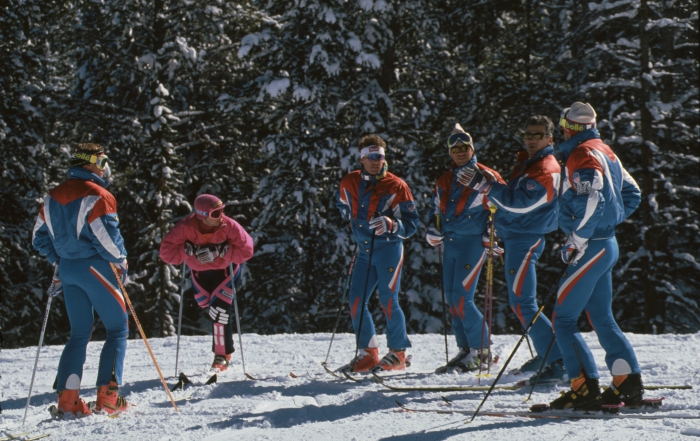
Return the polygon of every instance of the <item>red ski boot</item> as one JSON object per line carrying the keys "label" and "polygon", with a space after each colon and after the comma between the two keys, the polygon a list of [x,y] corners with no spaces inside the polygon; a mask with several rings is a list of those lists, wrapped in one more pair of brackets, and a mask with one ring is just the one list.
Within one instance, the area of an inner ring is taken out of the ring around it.
{"label": "red ski boot", "polygon": [[231,354],[226,355],[222,355],[216,354],[212,365],[210,370],[217,372],[222,372],[227,370],[230,364]]}
{"label": "red ski boot", "polygon": [[114,414],[123,412],[130,406],[129,404],[122,395],[118,394],[118,385],[113,380],[106,386],[102,386],[98,387],[96,407],[96,411],[103,411],[109,414]]}
{"label": "red ski boot", "polygon": [[72,413],[76,415],[82,414],[84,416],[91,415],[91,411],[88,406],[79,396],[79,390],[58,390],[58,412],[63,413]]}
{"label": "red ski boot", "polygon": [[406,356],[405,349],[400,349],[394,350],[390,349],[388,353],[382,358],[378,365],[373,368],[372,371],[377,372],[382,371],[399,370],[403,370],[407,367],[406,360]]}

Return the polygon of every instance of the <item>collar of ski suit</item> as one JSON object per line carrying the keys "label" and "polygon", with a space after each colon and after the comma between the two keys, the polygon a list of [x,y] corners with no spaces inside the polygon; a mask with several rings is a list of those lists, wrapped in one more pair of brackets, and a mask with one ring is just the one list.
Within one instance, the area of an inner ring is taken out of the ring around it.
{"label": "collar of ski suit", "polygon": [[574,136],[568,140],[562,143],[557,147],[561,155],[561,159],[565,161],[570,155],[573,150],[581,144],[588,140],[595,139],[600,139],[600,135],[597,129],[592,129],[586,130]]}
{"label": "collar of ski suit", "polygon": [[109,183],[97,175],[87,170],[82,167],[72,167],[67,171],[68,179],[77,179],[94,182],[95,183],[106,189],[109,185]]}
{"label": "collar of ski suit", "polygon": [[385,177],[389,168],[386,161],[380,171],[377,175],[372,175],[365,171],[363,165],[361,168],[361,175],[363,180],[368,182],[374,184]]}
{"label": "collar of ski suit", "polygon": [[454,160],[451,164],[451,169],[455,176],[462,169],[466,167],[476,167],[477,162],[477,158],[475,153],[469,162],[462,166],[457,166]]}

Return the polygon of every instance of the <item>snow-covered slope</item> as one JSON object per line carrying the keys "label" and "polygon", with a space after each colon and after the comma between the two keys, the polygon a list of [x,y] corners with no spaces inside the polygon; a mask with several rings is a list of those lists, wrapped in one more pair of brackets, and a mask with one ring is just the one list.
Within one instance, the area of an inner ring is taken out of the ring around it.
{"label": "snow-covered slope", "polygon": [[[471,424],[464,424],[467,417],[455,414],[409,413],[399,411],[395,399],[418,408],[436,408],[445,404],[440,396],[448,397],[455,409],[475,409],[483,397],[483,392],[426,393],[418,392],[392,392],[373,382],[337,381],[322,369],[331,334],[279,335],[266,336],[247,334],[243,336],[246,368],[258,381],[247,380],[242,373],[239,351],[234,356],[232,366],[216,385],[200,386],[173,393],[177,397],[191,396],[188,400],[178,401],[179,412],[174,412],[142,340],[129,340],[123,385],[120,390],[136,407],[114,419],[99,414],[79,419],[52,420],[47,409],[57,398],[52,387],[62,346],[43,347],[25,429],[20,428],[37,347],[0,351],[0,403],[0,437],[27,431],[31,437],[49,433],[49,440],[246,440],[250,439],[323,441],[334,440],[412,440],[477,439],[558,440],[671,440],[700,438],[700,419],[618,420],[546,420],[522,418],[477,417]],[[647,392],[647,396],[667,396],[663,409],[675,410],[673,414],[700,416],[700,334],[682,335],[629,335],[638,355],[646,384],[693,385],[693,390],[660,390]],[[477,378],[474,374],[438,376],[429,374],[445,360],[443,336],[433,334],[411,336],[413,360],[409,372],[425,375],[409,375],[388,380],[397,385],[477,385]],[[182,337],[179,368],[200,382],[207,378],[202,374],[213,360],[210,337]],[[175,384],[176,338],[149,340],[169,385]],[[483,410],[526,410],[528,389],[515,391],[495,391],[484,405]],[[88,400],[94,400],[96,369],[101,342],[90,343],[81,394]],[[329,361],[333,368],[345,363],[354,355],[354,339],[349,333],[336,336]],[[494,335],[494,349],[503,363],[517,342],[518,335]],[[604,385],[611,380],[603,362],[604,355],[594,333],[585,336],[598,362]],[[555,398],[563,387],[537,387],[531,402],[548,402]],[[511,362],[513,369],[531,357],[524,343]],[[521,376],[503,376],[499,384],[515,384]],[[450,349],[452,356],[457,352],[452,342]]]}

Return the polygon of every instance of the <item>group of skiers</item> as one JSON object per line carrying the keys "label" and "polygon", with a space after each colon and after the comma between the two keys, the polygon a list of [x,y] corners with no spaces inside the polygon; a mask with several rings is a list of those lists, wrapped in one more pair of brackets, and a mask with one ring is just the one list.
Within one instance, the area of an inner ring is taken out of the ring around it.
{"label": "group of skiers", "polygon": [[[470,372],[493,359],[487,347],[491,334],[474,302],[475,286],[488,255],[503,254],[511,308],[526,329],[539,310],[536,299],[536,263],[546,244],[544,235],[560,227],[568,236],[561,255],[568,267],[559,284],[552,322],[542,315],[529,330],[538,356],[521,367],[522,372],[544,369],[539,382],[571,381],[571,389],[551,403],[552,408],[592,409],[604,404],[641,401],[643,392],[640,370],[634,351],[614,320],[611,308],[612,292],[611,271],[619,255],[614,228],[634,211],[641,201],[640,189],[596,130],[596,113],[589,104],[577,102],[563,111],[559,124],[566,142],[559,146],[564,176],[553,149],[554,124],[546,115],[530,116],[525,126],[524,147],[507,183],[495,170],[478,163],[472,138],[458,123],[446,141],[452,165],[436,182],[432,200],[432,220],[424,236],[430,245],[440,247],[444,289],[459,353],[435,372]],[[122,378],[128,326],[123,287],[128,271],[124,242],[119,230],[116,200],[107,189],[108,159],[100,144],[77,144],[66,181],[48,192],[34,227],[33,246],[57,268],[49,293],[53,296],[63,292],[72,332],[60,359],[56,386],[59,411],[87,415],[93,410],[78,396],[95,310],[106,327],[107,335],[101,354],[97,379],[97,399],[94,410],[110,413],[125,411],[130,405],[117,391]],[[398,296],[404,259],[403,241],[417,232],[420,218],[407,183],[387,170],[385,141],[375,134],[364,136],[358,144],[360,168],[342,178],[335,202],[343,218],[349,222],[359,249],[349,296],[349,307],[358,347],[355,357],[341,370],[371,372],[406,369],[409,340]],[[253,240],[240,224],[224,214],[224,203],[215,195],[201,194],[194,200],[194,212],[176,224],[161,241],[160,258],[169,264],[189,266],[196,300],[211,320],[214,358],[212,370],[227,370],[234,349],[232,333],[232,303],[241,264],[253,256]],[[597,334],[613,377],[613,384],[601,394],[595,360],[577,328],[578,317],[584,309]],[[377,335],[367,304],[376,287],[385,318],[388,353],[380,359]],[[493,240],[501,239],[506,253]]]}

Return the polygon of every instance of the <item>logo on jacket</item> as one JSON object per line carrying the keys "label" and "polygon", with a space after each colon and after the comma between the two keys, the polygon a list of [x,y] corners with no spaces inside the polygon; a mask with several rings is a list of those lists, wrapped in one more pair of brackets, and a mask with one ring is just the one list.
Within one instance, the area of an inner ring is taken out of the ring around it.
{"label": "logo on jacket", "polygon": [[413,202],[412,202],[408,204],[407,207],[408,208],[410,212],[414,212],[415,210],[415,206]]}
{"label": "logo on jacket", "polygon": [[572,180],[577,191],[577,195],[585,195],[591,193],[591,185],[590,181],[581,181],[579,173],[575,172],[572,177]]}
{"label": "logo on jacket", "polygon": [[393,267],[389,267],[388,270],[389,273],[393,273],[394,272],[394,268]]}
{"label": "logo on jacket", "polygon": [[529,180],[526,185],[527,190],[534,190],[537,186],[537,182],[532,180]]}
{"label": "logo on jacket", "polygon": [[463,267],[467,270],[470,270],[472,268],[470,264],[467,264]]}

